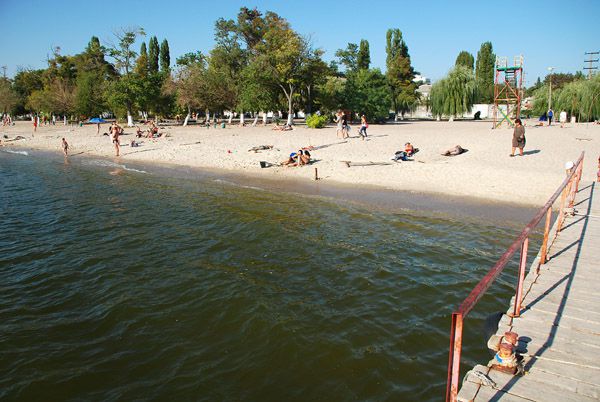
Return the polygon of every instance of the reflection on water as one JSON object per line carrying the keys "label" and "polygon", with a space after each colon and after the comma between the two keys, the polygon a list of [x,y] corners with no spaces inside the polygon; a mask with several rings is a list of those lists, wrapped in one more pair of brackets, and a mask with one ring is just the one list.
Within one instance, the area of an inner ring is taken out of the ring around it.
{"label": "reflection on water", "polygon": [[[439,400],[444,393],[451,312],[516,235],[516,229],[484,222],[375,210],[349,203],[239,187],[225,182],[159,177],[107,161],[83,160],[66,164],[60,161],[0,153],[0,395],[11,400],[62,400],[71,399],[128,400],[137,399],[204,400],[241,399],[268,401],[293,400]],[[482,319],[491,312],[506,309],[515,277],[504,274],[467,321],[464,350],[466,362],[487,359],[481,328]]]}

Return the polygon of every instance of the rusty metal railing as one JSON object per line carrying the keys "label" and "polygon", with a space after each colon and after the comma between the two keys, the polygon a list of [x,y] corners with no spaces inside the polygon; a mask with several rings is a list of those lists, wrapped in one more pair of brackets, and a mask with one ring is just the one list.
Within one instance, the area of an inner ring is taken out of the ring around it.
{"label": "rusty metal railing", "polygon": [[560,196],[560,206],[556,228],[556,234],[561,231],[564,220],[565,208],[572,208],[582,173],[584,154],[583,151],[572,168],[567,172],[567,176],[561,185],[523,230],[517,238],[484,277],[473,289],[452,315],[446,397],[446,401],[454,402],[457,400],[462,344],[463,321],[502,271],[518,249],[520,249],[520,257],[518,279],[516,287],[514,309],[512,313],[512,317],[519,317],[520,313],[523,294],[523,283],[525,276],[530,233],[534,229],[544,216],[546,216],[544,236],[540,252],[540,265],[547,263],[548,241],[552,216],[552,206]]}

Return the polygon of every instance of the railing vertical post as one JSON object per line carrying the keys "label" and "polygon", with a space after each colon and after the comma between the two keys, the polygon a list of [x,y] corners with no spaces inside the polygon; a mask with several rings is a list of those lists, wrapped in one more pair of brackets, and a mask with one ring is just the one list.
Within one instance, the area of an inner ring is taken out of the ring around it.
{"label": "railing vertical post", "polygon": [[569,205],[570,208],[573,207],[574,202],[576,195],[578,191],[578,188],[581,177],[583,164],[583,158],[578,165],[576,173],[573,178],[574,185],[573,186],[570,200]]}
{"label": "railing vertical post", "polygon": [[446,394],[446,402],[457,402],[459,377],[460,373],[460,362],[462,347],[463,314],[457,312],[453,312],[452,317],[450,347],[448,369],[447,387]]}
{"label": "railing vertical post", "polygon": [[[552,212],[552,208],[550,207],[547,211],[545,224],[545,228],[543,242],[541,249],[540,264],[542,265],[546,263],[547,261],[548,242],[551,220]],[[539,271],[539,266],[538,269]]]}
{"label": "railing vertical post", "polygon": [[564,209],[567,195],[569,190],[567,185],[563,190],[561,196],[560,206],[558,218],[557,227],[556,233],[560,232],[562,228],[562,226],[564,219]]}
{"label": "railing vertical post", "polygon": [[521,249],[520,262],[519,267],[518,280],[515,298],[513,317],[519,317],[520,315],[522,298],[523,290],[523,283],[525,275],[527,259],[527,255],[529,239],[530,238],[526,237],[522,244]]}

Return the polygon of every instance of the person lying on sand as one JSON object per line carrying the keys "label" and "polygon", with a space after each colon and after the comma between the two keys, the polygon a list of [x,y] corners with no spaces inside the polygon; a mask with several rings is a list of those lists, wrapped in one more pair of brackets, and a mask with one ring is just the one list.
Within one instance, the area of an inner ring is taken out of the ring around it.
{"label": "person lying on sand", "polygon": [[292,126],[288,124],[283,125],[285,126],[275,126],[271,129],[273,130],[278,131],[289,131],[293,130]]}
{"label": "person lying on sand", "polygon": [[144,131],[139,128],[140,127],[136,125],[135,127],[136,129],[136,137],[138,138],[142,138]]}
{"label": "person lying on sand", "polygon": [[405,145],[405,152],[408,157],[412,156],[415,152],[415,150],[413,146],[410,142],[407,142]]}
{"label": "person lying on sand", "polygon": [[447,150],[440,155],[447,156],[454,156],[459,155],[467,151],[468,150],[464,149],[459,145],[456,145],[456,146]]}
{"label": "person lying on sand", "polygon": [[297,165],[298,155],[296,152],[292,152],[291,154],[290,152],[289,158],[285,161],[281,162],[281,165],[286,166],[295,166]]}

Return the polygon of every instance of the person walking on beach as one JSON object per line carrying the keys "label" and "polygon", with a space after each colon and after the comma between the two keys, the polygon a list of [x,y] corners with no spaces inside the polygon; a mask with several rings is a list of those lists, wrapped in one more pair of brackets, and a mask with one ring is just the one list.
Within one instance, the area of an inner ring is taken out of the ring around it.
{"label": "person walking on beach", "polygon": [[361,126],[359,130],[359,135],[361,135],[362,140],[365,140],[366,136],[367,138],[367,133],[366,129],[368,128],[368,124],[366,118],[365,114],[361,115]]}
{"label": "person walking on beach", "polygon": [[550,126],[552,122],[553,116],[553,110],[551,109],[549,109],[547,114],[548,118],[548,125]]}
{"label": "person walking on beach", "polygon": [[62,141],[62,146],[63,152],[66,158],[68,155],[68,148],[69,146],[65,138],[63,136]]}
{"label": "person walking on beach", "polygon": [[349,128],[347,120],[347,117],[345,113],[342,113],[342,138],[344,138],[344,139],[349,137]]}
{"label": "person walking on beach", "polygon": [[117,157],[120,156],[120,152],[119,135],[120,133],[119,126],[115,124],[111,127],[112,141],[115,147]]}
{"label": "person walking on beach", "polygon": [[523,150],[526,142],[525,135],[525,130],[520,119],[515,119],[515,126],[513,134],[512,143],[512,151],[509,157],[514,157],[516,147],[519,148],[520,156],[524,156]]}
{"label": "person walking on beach", "polygon": [[34,116],[33,119],[33,131],[36,132],[38,123],[38,119],[37,116]]}
{"label": "person walking on beach", "polygon": [[338,111],[336,114],[336,122],[337,126],[336,129],[336,136],[339,137],[343,138],[343,127],[342,112],[343,111],[339,110]]}

